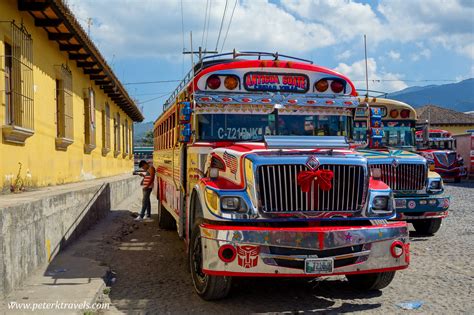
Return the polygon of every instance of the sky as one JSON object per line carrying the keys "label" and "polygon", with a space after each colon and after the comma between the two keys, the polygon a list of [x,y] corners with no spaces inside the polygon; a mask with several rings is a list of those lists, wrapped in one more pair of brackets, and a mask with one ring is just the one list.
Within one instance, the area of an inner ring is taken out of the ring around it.
{"label": "sky", "polygon": [[[163,103],[190,69],[191,62],[190,55],[182,55],[183,50],[191,50],[191,33],[194,51],[200,46],[204,49],[221,51],[244,50],[276,52],[313,60],[317,64],[336,70],[348,76],[358,88],[365,88],[364,33],[367,37],[369,89],[387,92],[397,91],[412,86],[451,83],[474,77],[474,0],[310,0],[67,0],[68,4],[131,95],[143,110],[145,121],[154,121],[161,112]],[[169,81],[156,83],[143,84],[143,82]]]}

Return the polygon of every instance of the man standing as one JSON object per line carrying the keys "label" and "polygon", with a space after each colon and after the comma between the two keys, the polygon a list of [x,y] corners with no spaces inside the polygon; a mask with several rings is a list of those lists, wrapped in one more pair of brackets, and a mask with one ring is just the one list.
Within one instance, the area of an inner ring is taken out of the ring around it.
{"label": "man standing", "polygon": [[146,173],[140,173],[140,176],[144,177],[141,184],[142,186],[143,193],[142,208],[139,216],[134,220],[141,221],[145,216],[146,211],[146,218],[151,218],[151,205],[150,196],[153,188],[155,176],[155,169],[153,166],[149,165],[147,161],[141,160],[139,163],[139,167]]}

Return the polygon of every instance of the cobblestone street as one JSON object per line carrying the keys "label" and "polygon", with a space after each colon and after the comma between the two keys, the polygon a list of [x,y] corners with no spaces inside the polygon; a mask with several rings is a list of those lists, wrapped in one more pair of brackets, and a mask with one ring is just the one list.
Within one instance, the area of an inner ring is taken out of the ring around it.
{"label": "cobblestone street", "polygon": [[[329,278],[309,281],[302,279],[238,279],[235,283],[229,298],[215,302],[204,302],[194,292],[190,276],[186,266],[184,245],[175,232],[159,230],[155,221],[134,223],[130,211],[112,212],[113,218],[108,225],[100,224],[96,228],[104,228],[104,238],[94,245],[94,250],[75,254],[95,259],[109,266],[116,274],[116,280],[107,296],[114,308],[109,312],[146,313],[150,312],[171,313],[228,313],[303,312],[325,311],[333,313],[362,311],[374,313],[404,312],[395,304],[406,301],[424,301],[423,305],[418,311],[422,313],[471,313],[474,309],[472,298],[474,269],[471,263],[474,257],[472,250],[474,242],[474,215],[472,211],[474,202],[473,182],[458,184],[447,184],[446,193],[452,196],[451,212],[438,234],[433,237],[419,237],[412,230],[412,262],[408,270],[398,272],[392,284],[381,292],[366,294],[351,290],[343,277]],[[128,204],[131,211],[138,211],[139,199]]]}

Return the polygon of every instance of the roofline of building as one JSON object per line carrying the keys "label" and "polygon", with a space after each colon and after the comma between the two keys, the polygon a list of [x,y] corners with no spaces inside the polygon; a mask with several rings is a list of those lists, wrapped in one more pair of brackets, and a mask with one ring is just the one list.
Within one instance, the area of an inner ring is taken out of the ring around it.
{"label": "roofline of building", "polygon": [[[63,0],[47,0],[43,1],[31,0],[18,0],[18,10],[29,12],[35,20],[35,26],[39,27],[43,27],[48,34],[48,39],[57,41],[59,45],[59,50],[68,52],[68,58],[77,62],[77,66],[83,69],[84,73],[91,76],[91,80],[95,82],[133,121],[140,122],[144,120],[143,115],[134,101],[130,96],[107,62],[98,49],[84,30],[72,12]],[[34,13],[44,11],[50,8],[57,16],[57,20],[48,19],[47,17],[39,19]],[[54,33],[50,33],[47,28],[50,25],[60,25],[62,24],[68,29],[67,33],[60,32]],[[64,44],[65,37],[68,41],[74,38],[80,45]]]}

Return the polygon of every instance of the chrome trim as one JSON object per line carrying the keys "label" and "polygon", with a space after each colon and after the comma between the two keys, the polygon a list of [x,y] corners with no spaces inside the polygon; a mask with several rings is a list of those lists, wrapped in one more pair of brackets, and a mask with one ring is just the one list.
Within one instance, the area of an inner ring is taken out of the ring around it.
{"label": "chrome trim", "polygon": [[[317,190],[317,198],[316,198],[314,183],[310,192],[306,193],[302,192],[296,182],[296,178],[298,173],[304,170],[310,170],[305,164],[257,164],[255,177],[256,179],[257,195],[259,199],[259,210],[265,213],[285,213],[323,211],[362,211],[365,205],[364,197],[367,192],[367,167],[362,164],[341,164],[331,163],[320,158],[321,162],[320,169],[330,169],[334,171],[335,175],[333,182],[333,189],[329,191],[325,191]],[[265,193],[271,185],[276,193],[269,196]],[[270,162],[274,159],[267,159]]]}
{"label": "chrome trim", "polygon": [[369,158],[369,168],[377,168],[381,169],[382,179],[385,183],[391,187],[394,192],[407,192],[422,191],[426,189],[426,180],[428,176],[428,167],[425,159],[408,159],[403,158],[397,159],[398,164],[395,168],[392,164],[393,158],[377,159],[373,159]]}
{"label": "chrome trim", "polygon": [[264,140],[266,144],[268,149],[308,149],[325,148],[332,149],[339,148],[348,149],[349,147],[346,137],[340,136],[264,136]]}
{"label": "chrome trim", "polygon": [[[279,259],[284,260],[299,261],[303,261],[308,258],[312,258],[311,255],[281,255],[279,254],[263,253],[264,252],[260,253],[261,258],[266,259]],[[369,255],[371,252],[371,250],[362,250],[364,251],[354,253],[338,255],[334,256],[326,257],[324,258],[332,258],[336,260],[365,256]]]}

